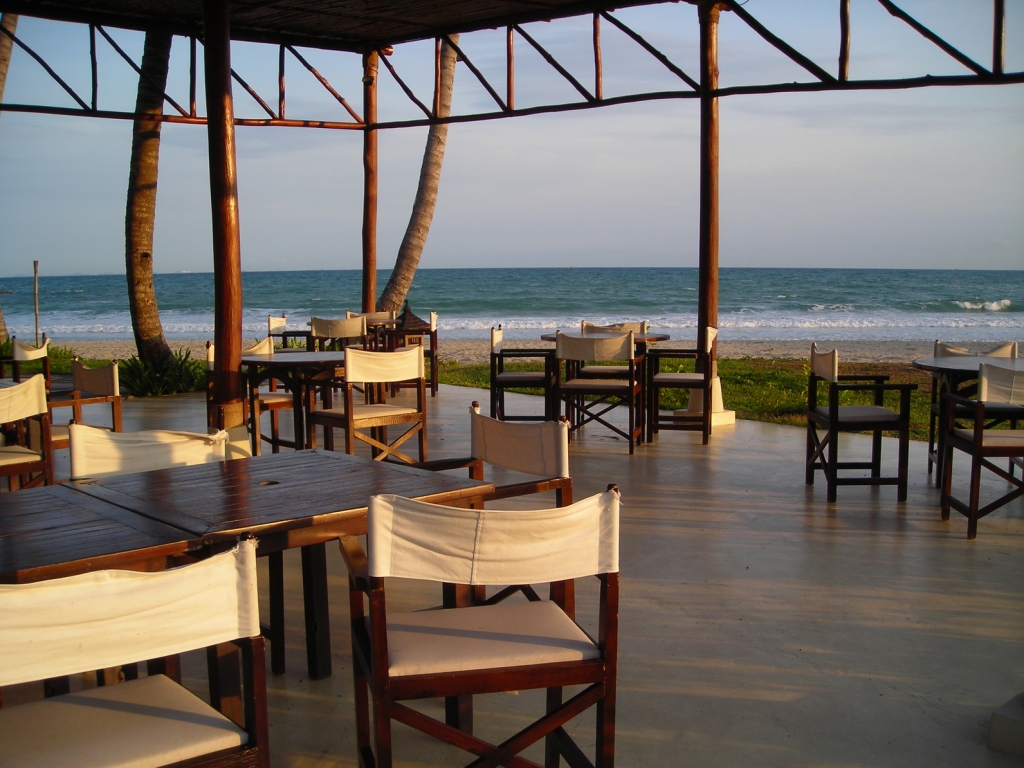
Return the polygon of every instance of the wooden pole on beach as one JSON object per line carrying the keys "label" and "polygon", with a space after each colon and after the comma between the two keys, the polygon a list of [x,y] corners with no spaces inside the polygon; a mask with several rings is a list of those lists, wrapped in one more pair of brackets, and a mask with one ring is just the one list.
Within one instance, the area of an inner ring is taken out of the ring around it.
{"label": "wooden pole on beach", "polygon": [[35,346],[38,347],[40,343],[39,303],[39,264],[38,260],[33,260],[34,284],[34,305],[35,327]]}
{"label": "wooden pole on beach", "polygon": [[364,114],[364,151],[363,155],[364,175],[363,223],[362,230],[362,312],[374,312],[376,304],[376,250],[378,163],[378,134],[375,126],[377,121],[377,80],[379,57],[377,51],[373,50],[363,54],[364,75],[363,80]]}
{"label": "wooden pole on beach", "polygon": [[205,68],[212,217],[215,302],[215,366],[210,418],[211,426],[225,428],[242,424],[244,396],[240,367],[242,336],[242,295],[234,117],[231,83],[230,44],[230,24],[227,0],[204,0]]}
{"label": "wooden pole on beach", "polygon": [[[718,26],[720,7],[716,1],[702,2],[698,7],[700,26],[700,83],[701,87],[700,108],[700,182],[699,245],[698,346],[702,352],[712,352],[707,347],[707,328],[718,324],[718,279],[719,231],[718,198],[719,151],[718,100],[712,93],[718,88]],[[717,363],[712,361],[712,375],[716,374]]]}

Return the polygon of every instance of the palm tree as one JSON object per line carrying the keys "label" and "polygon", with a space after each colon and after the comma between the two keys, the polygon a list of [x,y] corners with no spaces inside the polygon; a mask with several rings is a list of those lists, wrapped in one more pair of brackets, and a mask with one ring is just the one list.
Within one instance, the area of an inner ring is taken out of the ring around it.
{"label": "palm tree", "polygon": [[[0,33],[0,102],[2,102],[6,79],[13,48],[13,40],[7,35]],[[0,25],[13,35],[16,31],[18,20],[18,14],[3,13],[0,17]],[[0,344],[6,343],[8,339],[8,332],[3,316],[2,306],[0,306]]]}
{"label": "palm tree", "polygon": [[[161,121],[137,116],[134,120],[126,212],[126,274],[131,317],[139,358],[148,362],[159,362],[170,358],[172,354],[162,329],[153,280],[153,237],[155,221]],[[143,58],[137,94],[136,115],[158,115],[162,113],[172,39],[172,34],[164,31],[148,31],[145,37]]]}
{"label": "palm tree", "polygon": [[[409,223],[401,244],[392,273],[376,305],[378,311],[400,310],[403,305],[413,281],[429,231],[437,200],[442,165],[448,130],[448,124],[433,124],[429,128],[416,195]],[[453,85],[457,55],[445,39],[442,43],[441,56],[439,117],[446,117],[450,114]],[[450,37],[458,45],[458,34]]]}

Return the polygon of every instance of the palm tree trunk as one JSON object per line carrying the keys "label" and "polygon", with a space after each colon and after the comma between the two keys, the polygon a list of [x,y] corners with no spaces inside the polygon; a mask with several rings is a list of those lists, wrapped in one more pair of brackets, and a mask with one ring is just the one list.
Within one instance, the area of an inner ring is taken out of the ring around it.
{"label": "palm tree trunk", "polygon": [[[8,70],[13,48],[13,40],[8,36],[0,33],[0,102],[2,102]],[[0,17],[0,25],[12,34],[16,33],[18,14],[3,13]],[[6,343],[9,337],[7,328],[3,316],[2,306],[0,309],[0,344]]]}
{"label": "palm tree trunk", "polygon": [[[152,255],[156,205],[161,121],[145,118],[136,118],[133,125],[132,147],[126,209],[126,273],[130,309],[135,340],[140,359],[155,362],[169,358],[172,354],[163,332],[154,288]],[[142,70],[144,76],[139,78],[136,113],[158,115],[162,112],[163,98],[167,78],[172,35],[163,31],[148,31],[145,37]]]}
{"label": "palm tree trunk", "polygon": [[[378,311],[400,310],[404,303],[414,278],[428,235],[437,200],[441,171],[448,131],[448,124],[434,124],[429,128],[417,191],[410,220],[396,259],[394,268],[376,307]],[[442,41],[441,57],[439,116],[446,117],[450,114],[453,85],[457,56],[447,41]],[[452,35],[452,40],[458,45],[458,35]]]}

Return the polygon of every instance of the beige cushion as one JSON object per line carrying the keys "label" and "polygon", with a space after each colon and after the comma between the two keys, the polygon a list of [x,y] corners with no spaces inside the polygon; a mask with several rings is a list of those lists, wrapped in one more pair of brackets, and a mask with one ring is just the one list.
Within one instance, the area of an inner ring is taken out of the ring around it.
{"label": "beige cushion", "polygon": [[0,447],[0,466],[7,466],[31,462],[32,461],[39,461],[42,457],[41,453],[37,452],[25,447],[16,445]]}
{"label": "beige cushion", "polygon": [[291,393],[283,392],[259,392],[259,402],[264,405],[269,406],[293,406],[293,397]]}
{"label": "beige cushion", "polygon": [[[840,406],[839,411],[839,419],[840,423],[877,422],[890,422],[897,425],[899,421],[899,413],[880,406],[870,405],[868,406]],[[827,418],[829,414],[829,408],[820,406],[816,408],[816,412]]]}
{"label": "beige cushion", "polygon": [[497,374],[496,380],[503,383],[543,383],[546,375],[543,371],[506,371]]}
{"label": "beige cushion", "polygon": [[161,674],[119,684],[0,709],[0,764],[31,768],[50,768],[63,765],[85,768],[144,767],[165,765],[226,749],[236,748],[248,742],[247,733],[188,691]]}
{"label": "beige cushion", "polygon": [[483,669],[582,660],[600,658],[599,650],[565,613],[551,601],[541,601],[388,615],[388,643],[390,674],[395,676]]}
{"label": "beige cushion", "polygon": [[587,374],[602,373],[612,375],[622,373],[628,373],[629,367],[628,365],[584,365],[581,369],[582,372]]}
{"label": "beige cushion", "polygon": [[654,377],[654,383],[659,386],[684,388],[689,387],[699,388],[704,386],[704,377],[703,373],[657,373]]}
{"label": "beige cushion", "polygon": [[54,441],[69,441],[70,437],[69,429],[67,424],[53,424],[51,427],[51,439]]}
{"label": "beige cushion", "polygon": [[630,380],[624,379],[585,378],[587,379],[574,379],[562,382],[561,388],[571,390],[577,389],[582,390],[588,390],[596,388],[610,388],[626,390],[630,389]]}
{"label": "beige cushion", "polygon": [[[353,417],[356,421],[369,418],[383,418],[418,413],[417,408],[385,404],[355,404]],[[328,420],[345,420],[345,407],[339,407],[312,412],[311,417],[315,420],[323,419]]]}
{"label": "beige cushion", "polygon": [[[983,446],[993,448],[1019,448],[1024,451],[1024,431],[987,429],[983,431]],[[955,429],[954,434],[959,438],[973,443],[974,437],[974,430],[964,429]]]}

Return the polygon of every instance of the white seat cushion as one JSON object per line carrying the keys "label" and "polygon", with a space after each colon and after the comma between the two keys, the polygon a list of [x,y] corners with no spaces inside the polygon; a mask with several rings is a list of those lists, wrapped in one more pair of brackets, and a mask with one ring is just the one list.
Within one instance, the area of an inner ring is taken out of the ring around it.
{"label": "white seat cushion", "polygon": [[574,379],[562,382],[561,387],[564,390],[588,390],[598,388],[617,389],[628,390],[630,387],[630,380],[625,379],[584,378],[586,379]]}
{"label": "white seat cushion", "polygon": [[704,377],[703,373],[669,372],[655,374],[654,378],[654,382],[657,386],[685,388],[687,387],[696,388],[704,387]]}
{"label": "white seat cushion", "polygon": [[[839,423],[853,423],[890,422],[897,426],[899,422],[899,414],[881,406],[869,405],[867,406],[840,406],[839,411]],[[830,415],[828,407],[821,406],[816,408],[816,412],[826,418]]]}
{"label": "white seat cushion", "polygon": [[553,602],[541,601],[388,615],[388,643],[390,675],[399,676],[596,659],[600,657],[599,650],[579,627]]}
{"label": "white seat cushion", "polygon": [[291,407],[293,404],[293,397],[291,393],[283,392],[260,392],[258,398],[261,405],[266,406],[284,406]]}
{"label": "white seat cushion", "polygon": [[0,709],[0,764],[30,768],[72,765],[82,768],[142,768],[160,766],[243,745],[248,742],[247,733],[188,691],[161,674],[124,683]]}
{"label": "white seat cushion", "polygon": [[[361,419],[390,417],[418,413],[417,408],[385,404],[355,404],[353,417],[357,421]],[[314,420],[324,419],[329,420],[345,420],[345,411],[343,407],[313,411],[312,416]]]}
{"label": "white seat cushion", "polygon": [[[1024,431],[1016,430],[1005,430],[985,429],[983,433],[983,446],[991,448],[1018,448],[1024,451]],[[954,434],[961,439],[973,442],[974,438],[974,430],[964,429],[955,429]]]}
{"label": "white seat cushion", "polygon": [[0,447],[0,466],[6,466],[37,461],[42,458],[41,453],[32,450],[22,446],[15,445]]}

